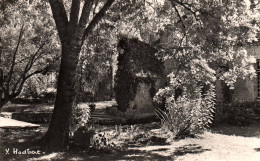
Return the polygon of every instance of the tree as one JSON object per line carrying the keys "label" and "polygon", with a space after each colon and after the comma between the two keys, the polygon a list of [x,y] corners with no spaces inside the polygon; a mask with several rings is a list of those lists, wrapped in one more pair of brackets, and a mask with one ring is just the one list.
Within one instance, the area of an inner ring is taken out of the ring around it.
{"label": "tree", "polygon": [[[0,16],[2,17],[0,21],[0,63],[0,111],[4,104],[5,104],[18,96],[22,92],[24,85],[28,79],[37,74],[48,72],[54,63],[60,57],[56,54],[58,45],[55,36],[54,24],[49,17],[52,16],[47,12],[46,3],[42,3],[41,1],[35,1],[30,3],[23,1],[12,1],[10,2],[0,2]],[[44,25],[48,25],[48,28],[45,28]],[[33,18],[37,17],[37,19]]]}
{"label": "tree", "polygon": [[[247,45],[253,41],[257,41],[257,34],[259,31],[259,17],[258,13],[259,3],[256,5],[247,1],[218,1],[214,2],[200,1],[191,1],[187,0],[182,2],[173,0],[168,0],[170,8],[166,14],[171,15],[172,12],[176,13],[177,17],[173,18],[173,22],[166,24],[164,32],[169,33],[167,37],[168,42],[161,45],[161,54],[164,59],[174,59],[174,69],[168,77],[174,81],[171,81],[174,88],[190,84],[204,82],[207,84],[214,83],[216,79],[224,80],[230,88],[233,88],[235,82],[238,77],[243,78],[255,76],[255,71],[253,67],[255,60],[252,56],[247,55],[245,48]],[[226,66],[228,66],[228,70],[226,70]]]}
{"label": "tree", "polygon": [[[175,0],[165,1],[166,5],[155,5],[150,1],[132,1],[127,1],[115,3],[120,8],[111,8],[110,12],[115,13],[107,22],[109,24],[115,22],[123,29],[126,27],[125,33],[131,33],[130,37],[137,37],[150,43],[154,42],[160,50],[159,54],[165,59],[172,58],[176,60],[174,65],[176,69],[169,76],[173,86],[169,85],[171,90],[175,90],[177,86],[192,84],[194,79],[199,84],[204,78],[208,78],[207,83],[215,80],[215,70],[209,67],[210,61],[225,63],[230,62],[234,65],[227,75],[223,73],[218,77],[225,78],[230,85],[233,83],[232,76],[239,74],[246,76],[255,75],[248,60],[241,70],[237,67],[248,58],[244,53],[246,52],[239,44],[256,39],[256,30],[252,15],[253,10],[248,7],[247,1],[238,2],[234,1],[229,2],[225,1],[210,3],[212,2],[191,0],[181,1]],[[53,15],[57,28],[62,48],[62,55],[58,83],[58,87],[54,110],[50,126],[44,138],[47,149],[57,151],[61,149],[65,150],[69,142],[69,125],[72,108],[75,104],[76,88],[76,84],[77,80],[76,75],[77,66],[82,46],[86,38],[88,38],[95,27],[105,15],[105,13],[115,0],[99,1],[85,1],[81,12],[81,0],[72,0],[70,7],[70,16],[68,19],[66,7],[62,1],[58,0],[49,0]],[[139,4],[145,3],[145,7],[137,5],[128,10],[129,5],[132,6],[130,3]],[[170,33],[168,43],[162,41],[164,35]],[[238,57],[231,60],[228,58],[237,52]],[[129,11],[129,16],[126,18],[121,14]],[[197,69],[201,69],[201,73],[197,73]],[[140,16],[137,15],[140,13],[145,13]],[[181,78],[187,78],[182,82]],[[174,84],[174,83],[183,82],[181,84]],[[149,32],[154,33],[149,36]],[[154,39],[158,41],[149,41]],[[119,9],[121,11],[116,13]],[[143,39],[141,34],[143,32]]]}
{"label": "tree", "polygon": [[[50,125],[48,130],[43,139],[44,140],[46,149],[52,151],[56,151],[65,150],[69,143],[69,126],[72,110],[75,104],[76,92],[76,88],[77,76],[76,78],[78,60],[80,55],[81,48],[85,40],[91,33],[93,29],[104,16],[106,11],[107,11],[114,1],[115,0],[107,0],[106,2],[98,1],[95,2],[94,0],[85,1],[80,15],[81,0],[72,0],[70,11],[70,15],[69,20],[66,12],[65,7],[63,2],[59,0],[50,0],[49,3],[51,8],[58,32],[61,44],[62,51],[60,68],[57,87],[57,92],[54,109]],[[100,9],[95,15],[96,9]],[[92,9],[94,12],[92,13]]]}
{"label": "tree", "polygon": [[[178,135],[185,135],[184,130],[190,134],[198,131],[195,127],[199,127],[199,130],[207,127],[213,118],[212,112],[214,112],[214,87],[216,80],[222,80],[228,85],[230,89],[234,89],[234,84],[238,78],[253,78],[255,75],[255,70],[253,66],[255,62],[255,58],[247,54],[246,47],[248,44],[259,40],[257,33],[259,33],[259,4],[255,1],[208,1],[183,1],[169,0],[168,2],[170,7],[167,14],[171,15],[172,11],[178,16],[174,18],[171,23],[168,23],[164,32],[168,33],[166,41],[162,45],[158,44],[161,50],[158,54],[165,60],[172,59],[173,70],[168,74],[169,82],[167,87],[158,91],[154,100],[160,101],[165,100],[166,114],[163,112],[163,118],[172,118],[166,122],[171,125],[179,125],[182,127],[172,128],[173,131],[179,128],[183,130],[177,131]],[[182,94],[176,98],[176,89],[182,89]],[[209,93],[201,94],[203,85],[204,89],[208,88]]]}

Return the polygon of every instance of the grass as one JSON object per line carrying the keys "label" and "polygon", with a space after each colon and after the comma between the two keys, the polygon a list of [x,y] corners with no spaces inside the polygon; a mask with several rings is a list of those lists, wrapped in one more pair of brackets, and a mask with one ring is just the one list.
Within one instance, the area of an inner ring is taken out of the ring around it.
{"label": "grass", "polygon": [[[158,160],[191,161],[195,160],[200,161],[207,160],[246,161],[255,161],[260,160],[260,145],[259,122],[257,122],[247,127],[233,127],[225,125],[214,127],[212,130],[200,135],[196,138],[188,138],[176,141],[173,140],[167,133],[160,129],[159,123],[142,124],[127,126],[103,126],[93,125],[97,134],[101,133],[105,135],[109,143],[113,143],[116,145],[107,151],[95,151],[94,147],[88,152],[77,151],[60,153],[56,153],[36,155],[5,155],[5,148],[17,148],[22,150],[28,148],[37,150],[37,144],[33,144],[32,140],[40,138],[47,129],[48,125],[42,125],[39,129],[9,130],[10,131],[0,130],[0,146],[0,160],[64,160],[135,160]],[[248,135],[247,129],[252,135]]]}

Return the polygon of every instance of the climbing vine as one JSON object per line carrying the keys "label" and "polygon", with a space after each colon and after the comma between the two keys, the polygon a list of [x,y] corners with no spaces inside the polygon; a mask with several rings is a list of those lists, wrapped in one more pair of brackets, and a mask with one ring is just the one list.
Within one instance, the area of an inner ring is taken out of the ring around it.
{"label": "climbing vine", "polygon": [[154,75],[161,76],[163,73],[163,66],[162,61],[155,57],[156,49],[152,48],[151,46],[136,39],[130,39],[122,38],[119,43],[118,47],[119,47],[121,51],[118,57],[118,68],[115,79],[115,92],[116,100],[118,104],[118,109],[125,112],[128,107],[129,109],[129,102],[135,98],[137,90],[138,84],[142,82],[142,83],[151,84],[150,94],[152,98],[156,94],[155,85],[155,81],[153,78]]}

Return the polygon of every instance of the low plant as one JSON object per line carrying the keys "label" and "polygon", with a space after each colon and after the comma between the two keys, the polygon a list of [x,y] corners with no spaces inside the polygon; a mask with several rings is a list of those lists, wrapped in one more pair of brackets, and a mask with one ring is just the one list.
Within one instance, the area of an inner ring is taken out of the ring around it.
{"label": "low plant", "polygon": [[115,137],[116,137],[120,136],[122,133],[123,132],[122,127],[121,125],[115,125],[115,134],[116,132]]}
{"label": "low plant", "polygon": [[126,132],[129,137],[129,140],[132,141],[134,137],[134,134],[137,133],[138,133],[139,128],[135,125],[130,125],[130,126],[126,128]]}
{"label": "low plant", "polygon": [[176,139],[181,138],[188,136],[194,136],[199,133],[203,132],[212,123],[215,103],[215,99],[214,86],[211,86],[208,91],[204,94],[202,94],[202,87],[197,87],[194,91],[190,90],[189,93],[185,87],[183,89],[182,95],[176,99],[173,94],[167,97],[165,102],[166,110],[156,109],[157,116],[161,119],[163,127],[172,132]]}
{"label": "low plant", "polygon": [[72,136],[76,130],[77,132],[77,130],[82,127],[86,127],[88,122],[90,118],[90,108],[86,107],[88,108],[83,108],[78,105],[73,109],[72,114],[70,126],[70,132]]}
{"label": "low plant", "polygon": [[118,148],[118,147],[114,142],[109,139],[113,137],[111,136],[109,136],[109,134],[105,132],[101,132],[103,133],[99,133],[93,136],[91,143],[91,150],[94,151],[102,152],[106,153],[110,153],[114,150]]}

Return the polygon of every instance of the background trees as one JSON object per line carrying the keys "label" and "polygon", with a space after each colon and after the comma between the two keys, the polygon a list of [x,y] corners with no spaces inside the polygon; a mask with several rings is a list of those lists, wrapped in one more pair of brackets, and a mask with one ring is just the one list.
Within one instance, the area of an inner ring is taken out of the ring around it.
{"label": "background trees", "polygon": [[24,85],[29,78],[37,74],[43,74],[48,72],[58,60],[59,56],[59,44],[55,36],[56,32],[54,28],[54,24],[50,16],[51,16],[46,3],[41,1],[14,1],[10,2],[4,1],[0,3],[0,14],[1,18],[0,23],[0,62],[1,60],[0,73],[0,109],[4,104],[18,96],[22,91]]}
{"label": "background trees", "polygon": [[[259,12],[255,3],[247,1],[223,1],[219,2],[195,1],[176,1],[172,0],[168,2],[170,7],[167,11],[170,16],[173,11],[177,15],[166,27],[164,31],[168,35],[162,37],[161,51],[158,53],[166,60],[170,60],[173,69],[169,74],[169,84],[163,89],[159,90],[155,99],[160,102],[165,98],[166,109],[166,113],[162,114],[163,118],[172,118],[168,121],[164,119],[168,126],[175,126],[172,130],[177,136],[181,133],[188,135],[194,132],[198,132],[209,124],[213,118],[215,95],[214,90],[216,80],[223,80],[231,89],[234,88],[234,84],[239,77],[243,79],[248,77],[253,78],[255,75],[255,70],[253,66],[255,62],[255,57],[247,55],[246,47],[248,44],[258,40],[259,24],[257,16]],[[175,97],[176,89],[181,89],[182,93],[179,97]],[[187,120],[187,122],[184,121],[180,123],[181,120]],[[192,123],[188,120],[193,120]],[[180,118],[174,116],[181,116]]]}

